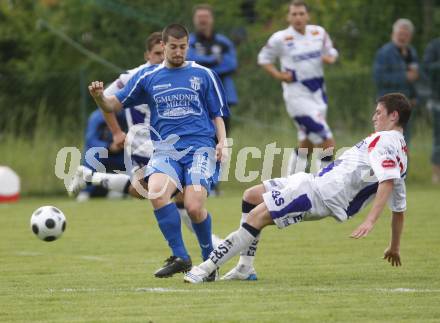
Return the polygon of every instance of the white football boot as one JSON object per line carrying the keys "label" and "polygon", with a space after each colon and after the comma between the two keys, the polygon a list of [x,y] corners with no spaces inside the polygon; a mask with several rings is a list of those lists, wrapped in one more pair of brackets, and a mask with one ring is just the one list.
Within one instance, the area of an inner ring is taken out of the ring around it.
{"label": "white football boot", "polygon": [[204,270],[197,266],[193,266],[191,270],[184,275],[184,282],[195,284],[206,282],[208,281],[210,274],[205,271]]}
{"label": "white football boot", "polygon": [[230,271],[220,278],[220,280],[244,280],[253,281],[257,280],[257,275],[255,269],[251,266],[242,265],[238,264],[237,266],[230,270]]}
{"label": "white football boot", "polygon": [[81,190],[85,188],[86,186],[86,177],[90,177],[92,173],[92,171],[86,167],[84,166],[78,166],[78,167],[67,189],[69,196],[77,196]]}

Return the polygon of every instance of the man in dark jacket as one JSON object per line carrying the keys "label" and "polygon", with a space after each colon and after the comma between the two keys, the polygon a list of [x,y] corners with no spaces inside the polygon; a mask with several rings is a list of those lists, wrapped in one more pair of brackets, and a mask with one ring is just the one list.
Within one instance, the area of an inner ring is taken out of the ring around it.
{"label": "man in dark jacket", "polygon": [[431,107],[433,119],[433,140],[432,157],[431,159],[433,168],[432,181],[435,184],[440,184],[440,38],[436,38],[429,43],[426,49],[423,62],[424,69],[428,77],[431,93],[428,103]]}
{"label": "man in dark jacket", "polygon": [[[384,45],[377,51],[373,68],[374,78],[377,90],[377,97],[390,93],[396,92],[404,94],[410,101],[413,108],[417,105],[417,94],[414,86],[419,77],[419,70],[418,72],[419,63],[416,50],[410,45],[414,31],[414,26],[410,20],[401,18],[397,20],[393,25],[393,29],[390,42]],[[409,145],[410,137],[410,133],[411,121],[404,129],[405,140]]]}
{"label": "man in dark jacket", "polygon": [[[220,77],[226,93],[227,102],[230,108],[238,103],[238,99],[232,76],[237,68],[237,61],[235,49],[233,43],[225,36],[214,31],[214,19],[213,10],[211,6],[207,4],[199,4],[193,8],[193,21],[195,32],[190,34],[189,39],[189,48],[187,56],[187,60],[192,60],[201,65],[209,68],[215,71]],[[227,133],[229,133],[229,118],[224,118]]]}

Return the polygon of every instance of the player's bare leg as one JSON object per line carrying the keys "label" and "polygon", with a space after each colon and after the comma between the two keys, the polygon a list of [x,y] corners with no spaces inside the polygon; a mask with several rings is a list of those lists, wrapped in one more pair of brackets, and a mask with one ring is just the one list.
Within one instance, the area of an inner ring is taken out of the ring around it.
{"label": "player's bare leg", "polygon": [[148,183],[150,200],[154,208],[154,213],[156,217],[159,227],[169,246],[172,251],[173,255],[166,260],[164,266],[155,272],[155,276],[161,278],[166,277],[170,277],[176,273],[188,271],[192,265],[191,260],[183,242],[180,216],[175,203],[172,203],[171,198],[177,188],[175,183],[168,175],[160,173],[155,173],[150,176]]}
{"label": "player's bare leg", "polygon": [[[212,224],[211,217],[205,208],[205,204],[207,197],[207,191],[202,185],[190,185],[184,188],[184,205],[192,222],[192,226],[197,237],[201,249],[202,259],[207,261],[209,254],[213,251],[212,234]],[[217,273],[215,270],[207,281],[212,281],[217,279]]]}
{"label": "player's bare leg", "polygon": [[190,185],[184,188],[184,204],[189,216],[193,223],[201,223],[206,219],[207,215],[207,211],[204,206],[207,196],[207,191],[203,186],[199,185]]}

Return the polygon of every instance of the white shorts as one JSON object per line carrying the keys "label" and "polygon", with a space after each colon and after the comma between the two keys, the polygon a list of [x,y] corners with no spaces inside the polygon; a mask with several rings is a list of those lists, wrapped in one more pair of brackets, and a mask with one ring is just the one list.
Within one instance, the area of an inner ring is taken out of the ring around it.
{"label": "white shorts", "polygon": [[131,174],[131,177],[140,169],[147,165],[149,161],[153,154],[153,144],[150,138],[149,127],[143,124],[135,124],[129,128],[124,145],[124,158],[127,171]]}
{"label": "white shorts", "polygon": [[318,220],[331,215],[331,212],[323,202],[318,192],[314,188],[314,175],[301,172],[292,175],[286,178],[279,178],[268,180],[263,182],[266,191],[263,195],[264,201],[275,224],[280,228],[284,228],[290,225],[303,221]]}
{"label": "white shorts", "polygon": [[327,106],[323,101],[321,102],[317,99],[313,97],[309,99],[303,97],[299,97],[294,99],[288,98],[285,100],[287,111],[297,127],[298,131],[298,140],[302,141],[306,139],[310,140],[314,144],[320,144],[326,140],[333,137],[332,133],[326,121]]}

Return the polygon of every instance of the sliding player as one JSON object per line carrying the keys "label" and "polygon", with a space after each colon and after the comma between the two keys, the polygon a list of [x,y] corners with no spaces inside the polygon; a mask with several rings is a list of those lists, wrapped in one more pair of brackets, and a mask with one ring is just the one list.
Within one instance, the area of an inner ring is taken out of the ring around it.
{"label": "sliding player", "polygon": [[373,205],[363,223],[351,233],[351,237],[358,239],[368,235],[388,202],[392,212],[392,228],[391,241],[383,256],[394,266],[400,266],[400,239],[403,228],[404,214],[406,207],[405,179],[407,166],[407,149],[403,134],[403,127],[407,124],[411,111],[410,101],[401,94],[389,94],[379,98],[373,118],[375,133],[366,138],[344,153],[316,176],[302,172],[283,178],[272,179],[252,188],[245,193],[243,214],[243,222],[240,228],[225,238],[204,263],[195,267],[183,277],[186,282],[197,283],[204,282],[209,275],[235,255],[242,252],[238,265],[224,276],[223,280],[256,280],[256,274],[253,263],[261,230],[268,225],[277,225],[279,229],[304,221],[315,220],[332,217],[339,221],[347,221],[373,200]]}

